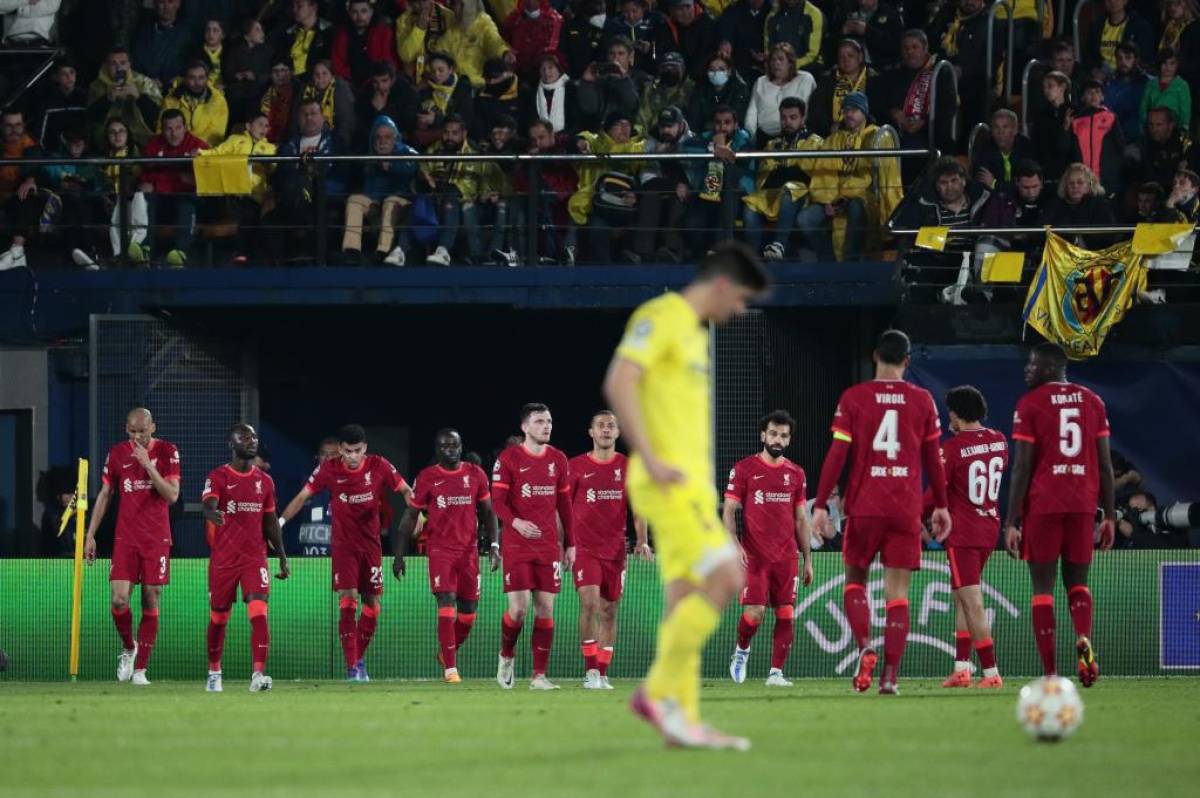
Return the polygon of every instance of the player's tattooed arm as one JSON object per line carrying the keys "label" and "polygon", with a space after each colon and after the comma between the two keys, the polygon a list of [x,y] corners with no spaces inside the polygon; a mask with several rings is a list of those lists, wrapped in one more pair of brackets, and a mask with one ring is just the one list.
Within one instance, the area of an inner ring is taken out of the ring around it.
{"label": "player's tattooed arm", "polygon": [[489,543],[489,561],[490,569],[493,573],[498,570],[501,563],[499,533],[499,524],[490,499],[482,499],[477,504],[477,519],[487,532]]}
{"label": "player's tattooed arm", "polygon": [[393,558],[392,572],[397,581],[405,575],[406,569],[404,558],[408,548],[408,541],[412,539],[416,530],[420,511],[416,508],[409,506],[405,511],[399,523],[393,536]]}
{"label": "player's tattooed arm", "polygon": [[279,558],[279,570],[276,575],[279,580],[286,580],[290,575],[290,567],[283,543],[281,529],[277,517],[272,513],[263,513],[263,527],[265,535],[269,543]]}
{"label": "player's tattooed arm", "polygon": [[111,496],[111,487],[107,484],[103,484],[91,508],[91,515],[85,537],[84,548],[84,555],[87,562],[90,566],[96,559],[96,548],[95,534],[106,512]]}
{"label": "player's tattooed arm", "polygon": [[1034,451],[1031,443],[1021,440],[1015,440],[1011,474],[1008,505],[1005,524],[1005,546],[1010,555],[1020,559],[1021,526],[1021,513],[1031,478]]}

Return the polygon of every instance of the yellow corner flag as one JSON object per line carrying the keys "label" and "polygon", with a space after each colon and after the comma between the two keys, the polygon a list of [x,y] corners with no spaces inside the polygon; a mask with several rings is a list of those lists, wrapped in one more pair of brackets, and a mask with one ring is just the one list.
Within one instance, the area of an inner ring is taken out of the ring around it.
{"label": "yellow corner flag", "polygon": [[64,521],[73,515],[75,521],[74,562],[71,625],[69,677],[74,682],[78,676],[80,659],[83,566],[83,553],[85,530],[85,519],[88,508],[88,460],[80,458],[78,468],[78,478],[76,492],[69,508],[64,514]]}
{"label": "yellow corner flag", "polygon": [[201,196],[222,195],[247,195],[251,193],[251,172],[247,155],[218,155],[204,156],[203,151],[200,156],[193,159],[193,165],[196,184],[196,193]]}
{"label": "yellow corner flag", "polygon": [[944,226],[938,227],[923,227],[919,228],[915,244],[916,247],[927,249],[939,252],[944,251],[948,236],[949,228]]}
{"label": "yellow corner flag", "polygon": [[1021,279],[1025,256],[1022,252],[998,252],[996,253],[986,253],[983,258],[981,273],[982,281],[986,283],[1019,283]]}

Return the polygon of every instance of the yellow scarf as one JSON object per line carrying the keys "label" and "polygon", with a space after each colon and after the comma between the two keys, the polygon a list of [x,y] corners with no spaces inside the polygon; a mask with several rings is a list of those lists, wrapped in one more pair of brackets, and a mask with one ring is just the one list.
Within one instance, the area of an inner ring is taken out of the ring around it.
{"label": "yellow scarf", "polygon": [[303,96],[304,101],[316,99],[320,102],[323,117],[331,130],[334,129],[334,96],[336,83],[332,82],[323,91],[313,84],[307,84],[304,89]]}
{"label": "yellow scarf", "polygon": [[209,69],[209,77],[208,81],[210,85],[219,87],[221,84],[221,59],[223,47],[219,45],[214,51],[205,46],[203,48],[203,52],[208,63]]}
{"label": "yellow scarf", "polygon": [[458,75],[455,74],[449,83],[445,84],[429,83],[433,102],[438,112],[444,115],[446,112],[450,101],[458,82]]}
{"label": "yellow scarf", "polygon": [[841,120],[841,113],[842,103],[846,95],[855,91],[866,93],[867,68],[864,64],[856,78],[845,75],[839,70],[835,70],[835,80],[833,96],[832,119]]}
{"label": "yellow scarf", "polygon": [[311,30],[298,29],[289,51],[293,65],[293,70],[296,75],[301,75],[307,72],[308,51],[315,36],[315,28]]}
{"label": "yellow scarf", "polygon": [[1158,50],[1171,49],[1178,51],[1180,38],[1183,31],[1192,21],[1186,17],[1178,20],[1171,20],[1166,23],[1158,46]]}

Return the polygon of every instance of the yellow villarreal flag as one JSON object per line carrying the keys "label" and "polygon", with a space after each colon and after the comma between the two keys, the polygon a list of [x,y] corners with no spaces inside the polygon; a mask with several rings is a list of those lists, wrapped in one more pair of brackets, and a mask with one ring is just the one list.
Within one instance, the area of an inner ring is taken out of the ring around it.
{"label": "yellow villarreal flag", "polygon": [[1144,255],[1135,254],[1131,239],[1095,253],[1073,245],[1049,231],[1042,261],[1027,294],[1022,319],[1049,340],[1059,343],[1074,360],[1096,355],[1111,327],[1120,321],[1140,291],[1145,289],[1147,269]]}

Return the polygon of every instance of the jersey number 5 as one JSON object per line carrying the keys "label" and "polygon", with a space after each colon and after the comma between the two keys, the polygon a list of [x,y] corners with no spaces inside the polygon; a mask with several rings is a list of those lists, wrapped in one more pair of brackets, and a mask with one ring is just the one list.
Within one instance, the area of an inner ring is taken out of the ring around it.
{"label": "jersey number 5", "polygon": [[998,500],[1003,473],[1004,462],[1002,457],[993,457],[988,461],[978,460],[971,462],[968,471],[968,497],[974,505],[982,507],[988,502],[994,503]]}
{"label": "jersey number 5", "polygon": [[894,409],[887,409],[884,414],[873,440],[872,445],[873,450],[884,452],[888,460],[894,460],[898,459],[901,446],[898,437],[898,411]]}
{"label": "jersey number 5", "polygon": [[1060,451],[1063,456],[1069,458],[1077,457],[1080,453],[1082,448],[1082,430],[1078,420],[1081,412],[1079,408],[1069,407],[1060,409],[1059,418],[1059,441]]}

